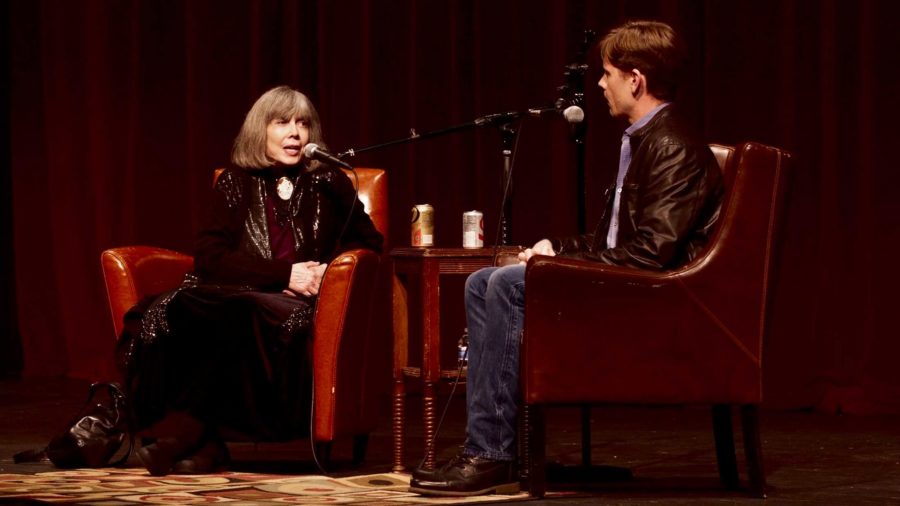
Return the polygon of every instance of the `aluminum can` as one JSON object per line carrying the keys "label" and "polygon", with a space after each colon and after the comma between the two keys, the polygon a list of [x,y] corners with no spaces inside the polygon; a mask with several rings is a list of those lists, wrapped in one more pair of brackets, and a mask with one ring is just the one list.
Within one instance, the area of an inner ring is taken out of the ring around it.
{"label": "aluminum can", "polygon": [[484,248],[484,232],[483,213],[478,211],[471,211],[463,213],[463,248],[471,249]]}
{"label": "aluminum can", "polygon": [[428,204],[416,205],[412,208],[411,227],[411,244],[415,247],[430,247],[434,245],[434,209],[432,205]]}

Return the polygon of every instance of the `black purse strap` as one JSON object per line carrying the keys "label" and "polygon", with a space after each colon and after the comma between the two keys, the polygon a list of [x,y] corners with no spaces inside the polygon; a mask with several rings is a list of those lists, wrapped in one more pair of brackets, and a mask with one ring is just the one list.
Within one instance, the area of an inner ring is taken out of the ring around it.
{"label": "black purse strap", "polygon": [[120,426],[124,420],[124,426],[128,441],[128,447],[124,455],[115,461],[110,463],[111,466],[119,466],[127,461],[134,449],[135,434],[134,433],[134,421],[131,415],[130,405],[126,394],[121,385],[117,382],[109,382],[105,383],[93,383],[90,390],[88,404],[93,396],[95,389],[101,386],[105,386],[114,403],[115,411],[117,417],[116,424]]}
{"label": "black purse strap", "polygon": [[13,461],[17,464],[21,463],[45,461],[49,460],[46,453],[46,445],[44,448],[27,450],[16,453],[13,456]]}

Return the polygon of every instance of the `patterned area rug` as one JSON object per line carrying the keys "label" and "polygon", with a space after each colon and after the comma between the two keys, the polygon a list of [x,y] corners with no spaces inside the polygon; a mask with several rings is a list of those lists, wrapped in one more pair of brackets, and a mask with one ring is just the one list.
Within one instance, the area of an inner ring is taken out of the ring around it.
{"label": "patterned area rug", "polygon": [[512,496],[481,496],[469,498],[427,498],[408,492],[409,474],[379,474],[340,478],[320,476],[293,476],[232,472],[204,475],[152,477],[142,468],[105,468],[47,472],[32,474],[0,474],[0,502],[30,501],[66,504],[116,505],[151,504],[180,504],[227,503],[231,505],[284,504],[352,504],[363,505],[456,504],[527,500],[529,496],[524,493]]}

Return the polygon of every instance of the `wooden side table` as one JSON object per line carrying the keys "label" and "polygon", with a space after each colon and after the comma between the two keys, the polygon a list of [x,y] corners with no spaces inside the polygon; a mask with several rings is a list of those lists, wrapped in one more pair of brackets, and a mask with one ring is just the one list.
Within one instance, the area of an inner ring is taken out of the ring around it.
{"label": "wooden side table", "polygon": [[[435,429],[435,397],[437,382],[456,380],[457,369],[441,370],[440,301],[440,274],[468,274],[492,265],[508,262],[494,262],[495,248],[466,249],[462,248],[421,248],[405,247],[392,249],[391,254],[395,279],[405,283],[406,292],[395,282],[393,397],[393,472],[403,472],[406,381],[410,379],[421,381],[423,390],[424,452],[425,457],[423,467],[430,469],[434,467],[435,457],[434,447],[431,443]],[[422,367],[409,367],[408,313],[416,312],[421,313]],[[499,257],[507,259],[514,258],[521,248],[504,246],[496,250]],[[412,298],[406,300],[405,293],[412,293]]]}

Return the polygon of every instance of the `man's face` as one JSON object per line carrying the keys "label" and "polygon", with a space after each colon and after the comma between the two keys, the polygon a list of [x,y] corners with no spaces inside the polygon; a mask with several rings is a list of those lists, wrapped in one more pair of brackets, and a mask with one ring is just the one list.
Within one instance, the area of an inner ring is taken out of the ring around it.
{"label": "man's face", "polygon": [[608,60],[604,59],[603,66],[603,75],[598,84],[604,91],[604,95],[610,108],[610,115],[614,117],[619,117],[630,118],[630,114],[635,102],[635,98],[633,92],[633,86],[634,80],[632,75],[617,68],[611,65]]}

